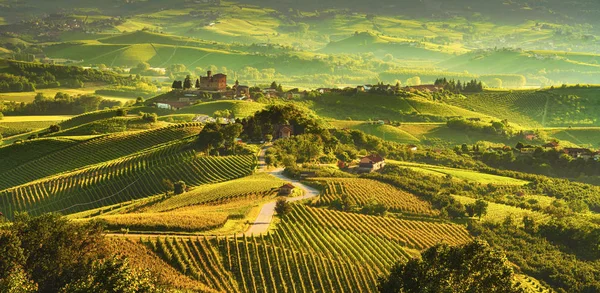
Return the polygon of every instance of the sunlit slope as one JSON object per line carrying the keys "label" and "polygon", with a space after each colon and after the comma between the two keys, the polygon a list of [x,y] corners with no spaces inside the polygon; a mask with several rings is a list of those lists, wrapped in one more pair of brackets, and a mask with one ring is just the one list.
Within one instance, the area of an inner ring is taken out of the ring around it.
{"label": "sunlit slope", "polygon": [[426,118],[420,118],[416,116],[430,116],[431,119],[444,121],[443,117],[461,116],[464,117],[484,117],[487,115],[478,113],[462,108],[442,103],[436,102],[417,96],[406,98],[393,95],[382,95],[374,94],[360,93],[355,95],[326,94],[312,101],[310,107],[319,115],[328,118],[343,120],[372,120],[385,119],[403,121],[422,121]]}
{"label": "sunlit slope", "polygon": [[531,91],[493,91],[467,95],[466,98],[447,99],[446,103],[502,119],[508,119],[509,122],[516,123],[525,127],[582,126],[598,126],[598,112],[600,108],[600,103],[595,97],[600,93],[600,89],[594,87],[578,89],[572,88],[551,90]]}

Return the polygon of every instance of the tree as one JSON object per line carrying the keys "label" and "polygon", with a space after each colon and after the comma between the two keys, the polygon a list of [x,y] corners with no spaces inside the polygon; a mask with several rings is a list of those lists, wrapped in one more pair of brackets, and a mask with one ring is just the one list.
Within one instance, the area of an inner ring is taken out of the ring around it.
{"label": "tree", "polygon": [[466,212],[469,217],[474,217],[475,213],[475,205],[473,204],[466,204],[465,207]]}
{"label": "tree", "polygon": [[216,123],[207,123],[202,130],[198,136],[196,141],[196,145],[201,151],[205,151],[206,153],[210,154],[212,149],[219,148],[224,144],[224,137],[221,131],[221,126]]}
{"label": "tree", "polygon": [[127,110],[122,108],[118,108],[116,112],[116,116],[121,117],[127,116]]}
{"label": "tree", "polygon": [[98,293],[127,292],[145,293],[162,292],[155,284],[155,280],[146,272],[137,272],[132,269],[127,259],[123,259],[113,256],[108,259],[94,262],[90,273],[76,281],[62,288],[61,293],[79,293],[94,292]]}
{"label": "tree", "polygon": [[475,215],[477,215],[481,220],[481,217],[487,214],[488,203],[485,201],[481,199],[479,199],[475,202],[474,209]]}
{"label": "tree", "polygon": [[331,207],[337,210],[348,212],[354,209],[354,205],[352,201],[348,195],[346,194],[345,194],[331,202]]}
{"label": "tree", "polygon": [[289,202],[285,198],[281,197],[276,201],[275,210],[278,216],[283,217],[291,212],[291,206]]}
{"label": "tree", "polygon": [[190,75],[187,75],[184,81],[183,86],[184,89],[187,90],[192,88],[192,80]]}
{"label": "tree", "polygon": [[61,126],[56,124],[52,124],[54,125],[51,125],[48,129],[50,133],[55,133],[61,131]]}
{"label": "tree", "polygon": [[154,123],[158,121],[158,115],[155,113],[141,113],[142,115],[142,120],[143,120],[149,123]]}
{"label": "tree", "polygon": [[150,69],[151,68],[149,63],[145,62],[140,62],[136,67],[138,73],[142,73]]}
{"label": "tree", "polygon": [[136,98],[136,105],[142,105],[144,102],[144,98],[140,96]]}
{"label": "tree", "polygon": [[186,184],[185,182],[180,180],[174,184],[174,193],[177,194],[181,194],[185,192],[186,190]]}
{"label": "tree", "polygon": [[200,81],[199,79],[196,79],[195,86],[196,89],[200,89],[201,86]]}
{"label": "tree", "polygon": [[235,150],[236,140],[239,137],[243,130],[243,126],[240,124],[235,123],[233,124],[229,124],[223,127],[222,128],[223,137],[226,145],[229,145],[232,150],[233,154],[235,154]]}
{"label": "tree", "polygon": [[514,272],[504,254],[491,248],[487,242],[480,240],[476,240],[461,246],[452,247],[446,244],[438,244],[424,251],[420,260],[416,258],[405,262],[399,262],[391,270],[389,275],[379,278],[378,285],[379,292],[386,293],[428,293],[451,292],[468,292],[475,293],[479,292],[500,293],[520,293],[525,292],[513,283]]}

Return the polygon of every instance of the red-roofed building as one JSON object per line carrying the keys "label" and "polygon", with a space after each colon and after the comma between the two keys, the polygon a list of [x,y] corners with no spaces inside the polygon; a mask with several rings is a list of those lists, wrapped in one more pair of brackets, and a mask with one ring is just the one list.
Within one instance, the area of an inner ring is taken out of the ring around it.
{"label": "red-roofed building", "polygon": [[377,154],[371,154],[371,155],[363,157],[360,161],[359,166],[359,171],[364,172],[371,172],[376,171],[384,167],[385,165],[385,159],[379,155]]}
{"label": "red-roofed building", "polygon": [[292,193],[295,188],[295,186],[290,183],[287,183],[280,187],[279,192],[280,195],[288,195],[292,194]]}

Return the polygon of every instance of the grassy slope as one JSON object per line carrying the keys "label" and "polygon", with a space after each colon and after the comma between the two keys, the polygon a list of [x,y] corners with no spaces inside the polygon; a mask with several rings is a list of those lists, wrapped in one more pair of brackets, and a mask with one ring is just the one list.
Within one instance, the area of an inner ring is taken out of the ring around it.
{"label": "grassy slope", "polygon": [[476,182],[482,184],[489,184],[489,183],[501,185],[524,185],[528,183],[527,181],[501,176],[482,173],[466,170],[431,165],[406,162],[394,161],[393,160],[389,163],[398,165],[430,174],[441,176],[451,175],[455,178],[467,181]]}
{"label": "grassy slope", "polygon": [[511,91],[491,91],[469,95],[464,99],[457,98],[445,101],[449,104],[503,119],[508,119],[509,122],[518,124],[524,127],[573,126],[598,126],[597,112],[600,106],[596,98],[600,89],[595,87],[579,89],[573,88],[535,91],[531,90]]}
{"label": "grassy slope", "polygon": [[447,116],[480,117],[485,117],[485,115],[445,104],[433,102],[420,97],[406,98],[388,95],[360,93],[355,95],[349,96],[333,94],[327,94],[315,100],[310,106],[318,115],[328,118],[342,120],[346,120],[350,118],[354,120],[384,119],[404,121],[409,114],[414,113],[446,117]]}

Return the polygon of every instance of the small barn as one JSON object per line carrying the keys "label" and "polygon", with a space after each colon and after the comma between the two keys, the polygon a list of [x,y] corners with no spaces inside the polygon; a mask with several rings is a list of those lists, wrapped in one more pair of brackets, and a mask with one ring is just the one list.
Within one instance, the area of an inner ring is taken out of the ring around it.
{"label": "small barn", "polygon": [[287,183],[285,184],[279,188],[279,194],[282,195],[289,195],[293,193],[293,191],[296,187],[290,183]]}

